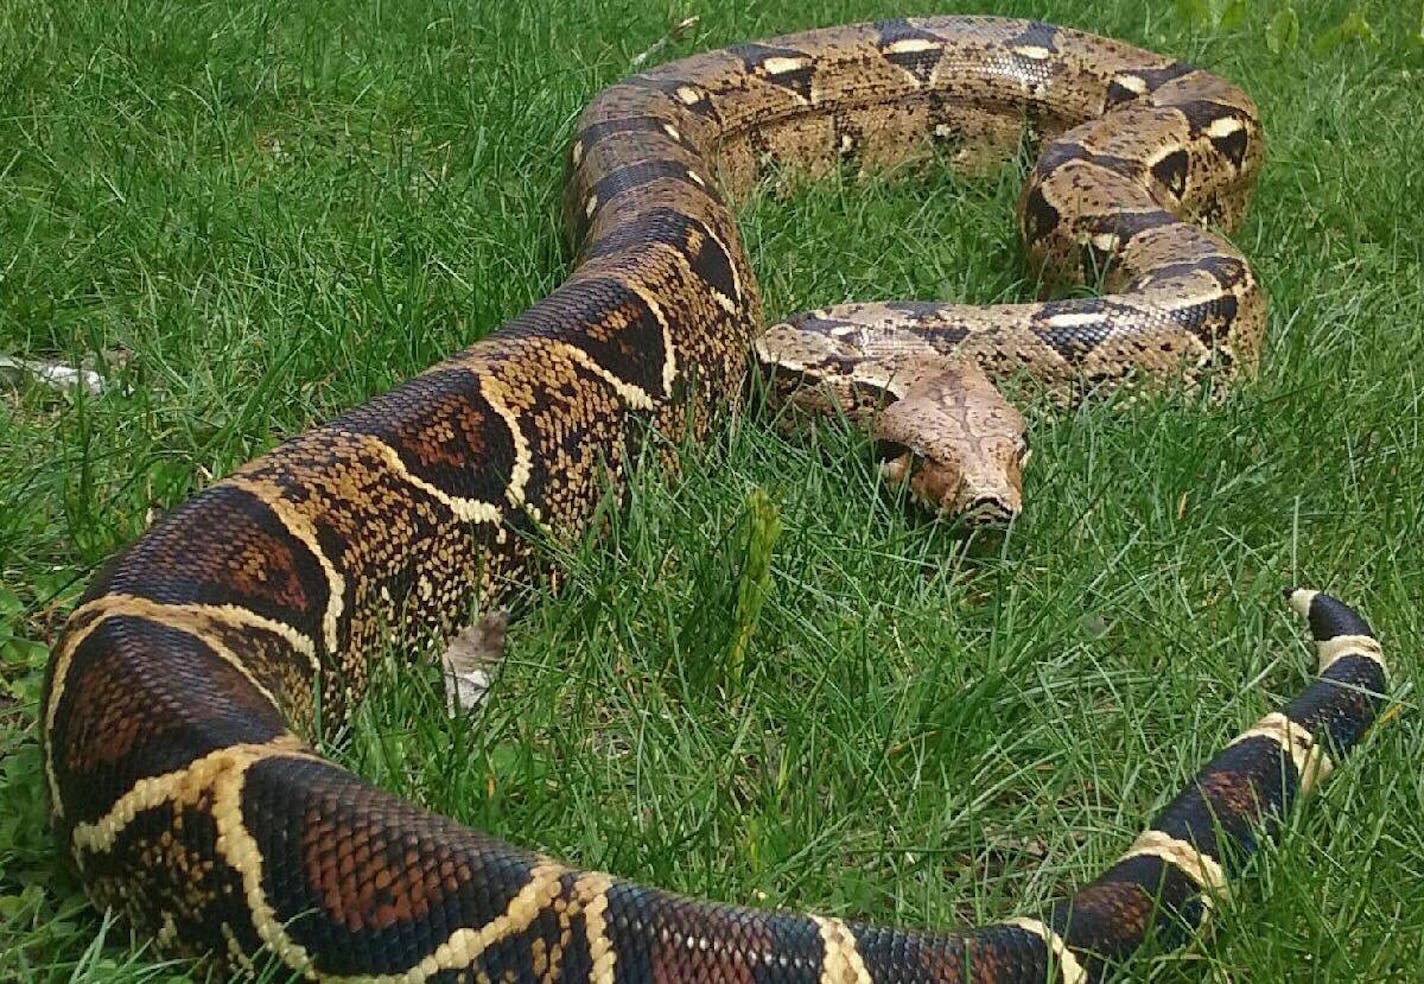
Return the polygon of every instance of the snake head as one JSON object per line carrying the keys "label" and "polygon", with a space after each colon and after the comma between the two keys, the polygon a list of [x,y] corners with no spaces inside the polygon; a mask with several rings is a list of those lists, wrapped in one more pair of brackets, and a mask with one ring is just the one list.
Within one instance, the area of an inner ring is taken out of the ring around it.
{"label": "snake head", "polygon": [[887,408],[876,423],[875,436],[883,451],[882,473],[893,484],[907,484],[913,498],[942,517],[958,518],[976,525],[996,525],[1011,522],[1022,510],[1022,468],[1028,456],[1024,419],[972,362],[914,381],[901,398]]}

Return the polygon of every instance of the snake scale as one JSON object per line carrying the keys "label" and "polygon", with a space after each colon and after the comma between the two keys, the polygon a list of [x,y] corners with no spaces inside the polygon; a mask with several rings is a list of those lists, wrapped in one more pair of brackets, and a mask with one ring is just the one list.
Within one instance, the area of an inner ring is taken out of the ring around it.
{"label": "snake scale", "polygon": [[[1262,837],[1274,834],[1287,807],[1347,753],[1374,718],[1387,680],[1380,648],[1363,619],[1330,596],[1297,589],[1290,597],[1319,644],[1320,674],[1297,698],[1226,746],[1100,878],[1043,912],[964,932],[900,931],[829,918],[700,902],[559,864],[398,800],[321,758],[303,737],[342,718],[366,687],[369,658],[383,645],[449,637],[479,609],[498,604],[540,568],[535,534],[584,530],[608,481],[619,482],[649,429],[703,436],[742,393],[750,361],[773,379],[769,391],[820,410],[890,404],[872,426],[887,449],[885,468],[936,509],[1003,517],[1017,511],[1022,420],[992,384],[1021,376],[1071,401],[1090,389],[1249,371],[1258,359],[1266,302],[1245,260],[1207,226],[1229,227],[1242,213],[1264,150],[1254,104],[1236,87],[1202,70],[1110,40],[1037,22],[950,16],[820,30],[694,56],[626,79],[599,94],[576,124],[565,191],[580,253],[569,279],[546,299],[472,347],[357,409],[281,445],[181,505],[105,568],[76,607],[52,656],[41,718],[55,827],[96,905],[116,910],[168,952],[205,954],[224,971],[279,969],[326,981],[845,984],[1096,981],[1149,938],[1188,940]],[[932,157],[974,174],[1018,153],[1026,138],[1038,149],[1021,201],[1026,251],[1050,279],[1099,278],[1100,296],[991,307],[891,303],[832,307],[762,331],[759,294],[728,205],[770,174],[871,173]]]}

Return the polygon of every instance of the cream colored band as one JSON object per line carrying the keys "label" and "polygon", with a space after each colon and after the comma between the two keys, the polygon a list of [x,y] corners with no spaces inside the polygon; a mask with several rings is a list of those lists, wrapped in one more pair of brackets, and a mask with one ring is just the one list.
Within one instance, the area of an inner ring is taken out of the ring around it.
{"label": "cream colored band", "polygon": [[1296,768],[1302,795],[1308,795],[1316,783],[1327,778],[1334,769],[1333,762],[1308,731],[1279,712],[1275,712],[1265,716],[1256,725],[1239,736],[1232,744],[1234,745],[1255,737],[1269,737],[1289,753]]}
{"label": "cream colored band", "polygon": [[1189,878],[1202,892],[1203,903],[1209,910],[1217,899],[1225,899],[1228,889],[1225,871],[1218,861],[1203,853],[1191,844],[1158,830],[1147,830],[1138,837],[1123,856],[1122,860],[1140,856],[1154,856],[1170,864]]}
{"label": "cream colored band", "polygon": [[1364,656],[1378,664],[1382,670],[1387,672],[1388,668],[1384,660],[1380,643],[1374,637],[1363,635],[1341,635],[1318,643],[1317,648],[1319,668],[1318,672],[1322,674],[1341,658],[1352,655]]}
{"label": "cream colored band", "polygon": [[872,979],[858,950],[857,942],[848,927],[840,919],[811,916],[812,921],[817,925],[823,946],[822,972],[820,978],[821,984],[872,984]]}
{"label": "cream colored band", "polygon": [[1005,924],[1021,928],[1038,936],[1043,940],[1050,951],[1059,970],[1062,984],[1085,984],[1089,980],[1087,972],[1066,944],[1062,937],[1043,922],[1029,918],[1020,917],[1008,920]]}
{"label": "cream colored band", "polygon": [[1289,597],[1289,604],[1301,617],[1308,618],[1311,605],[1318,592],[1306,589],[1295,589]]}

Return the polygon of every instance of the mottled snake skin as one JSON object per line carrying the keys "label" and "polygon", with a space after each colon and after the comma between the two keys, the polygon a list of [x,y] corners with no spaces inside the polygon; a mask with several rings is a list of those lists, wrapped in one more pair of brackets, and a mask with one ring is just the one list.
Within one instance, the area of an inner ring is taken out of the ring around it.
{"label": "mottled snake skin", "polygon": [[[280,965],[314,979],[615,984],[875,984],[1096,981],[1151,936],[1168,945],[1188,940],[1261,839],[1277,831],[1285,810],[1349,750],[1372,721],[1387,683],[1380,647],[1362,618],[1327,595],[1293,593],[1320,649],[1320,674],[1298,697],[1222,750],[1103,876],[1047,911],[964,932],[903,931],[814,916],[703,903],[564,866],[405,803],[320,758],[306,742],[320,722],[338,723],[365,689],[371,656],[383,647],[451,633],[531,579],[540,562],[531,533],[584,530],[610,478],[620,481],[647,427],[703,436],[741,394],[751,355],[785,398],[836,401],[901,399],[885,415],[894,441],[911,448],[919,416],[895,410],[922,404],[950,423],[978,412],[980,380],[1020,374],[1061,392],[1252,370],[1259,357],[1266,302],[1244,258],[1206,225],[1229,227],[1243,211],[1264,152],[1254,103],[1225,80],[1118,42],[1035,22],[950,16],[834,28],[703,54],[627,79],[600,94],[576,123],[566,196],[581,252],[569,281],[511,323],[405,384],[249,463],[169,514],[95,578],[53,652],[42,715],[46,776],[57,831],[97,906],[114,908],[168,952],[206,954],[228,971]],[[763,332],[758,290],[728,204],[772,172],[814,177],[834,167],[869,173],[928,156],[974,173],[1017,152],[1026,138],[1042,150],[1025,186],[1020,219],[1028,254],[1052,279],[1105,276],[1103,297],[988,307],[877,303],[822,310]],[[933,473],[934,439],[899,461],[924,497],[948,502],[962,481]]]}

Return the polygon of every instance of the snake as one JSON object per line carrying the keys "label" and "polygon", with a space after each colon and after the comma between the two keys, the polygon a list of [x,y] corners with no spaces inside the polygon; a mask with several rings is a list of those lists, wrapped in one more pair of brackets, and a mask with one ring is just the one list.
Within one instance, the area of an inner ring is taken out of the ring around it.
{"label": "snake", "polygon": [[[841,918],[699,900],[577,867],[468,828],[383,791],[320,755],[313,736],[345,720],[368,688],[374,656],[392,645],[420,653],[545,576],[548,537],[580,536],[597,524],[597,506],[662,434],[711,438],[753,387],[809,414],[845,413],[873,428],[886,473],[935,510],[999,522],[1019,511],[1024,418],[1005,395],[1022,383],[1059,402],[1156,385],[1212,386],[1255,370],[1265,329],[1266,297],[1244,257],[1223,237],[1243,214],[1265,151],[1258,112],[1247,94],[1211,72],[1107,38],[1034,21],[954,16],[833,27],[698,54],[635,74],[600,92],[574,124],[564,198],[577,253],[568,279],[522,315],[395,388],[266,452],[176,507],[94,576],[52,650],[40,713],[44,775],[55,830],[89,897],[172,954],[203,956],[216,971],[325,981],[640,984],[872,984],[1099,981],[1150,941],[1167,948],[1194,941],[1253,852],[1282,829],[1287,811],[1354,747],[1378,714],[1387,682],[1383,650],[1365,619],[1334,596],[1298,588],[1288,594],[1318,644],[1319,672],[1295,697],[1222,748],[1098,878],[1042,910],[967,930],[894,929]],[[895,301],[830,306],[766,327],[756,278],[738,234],[735,205],[768,183],[893,173],[941,163],[971,176],[1019,162],[1027,172],[1017,215],[1027,256],[1047,285],[1088,282],[1098,290],[994,307]]]}

